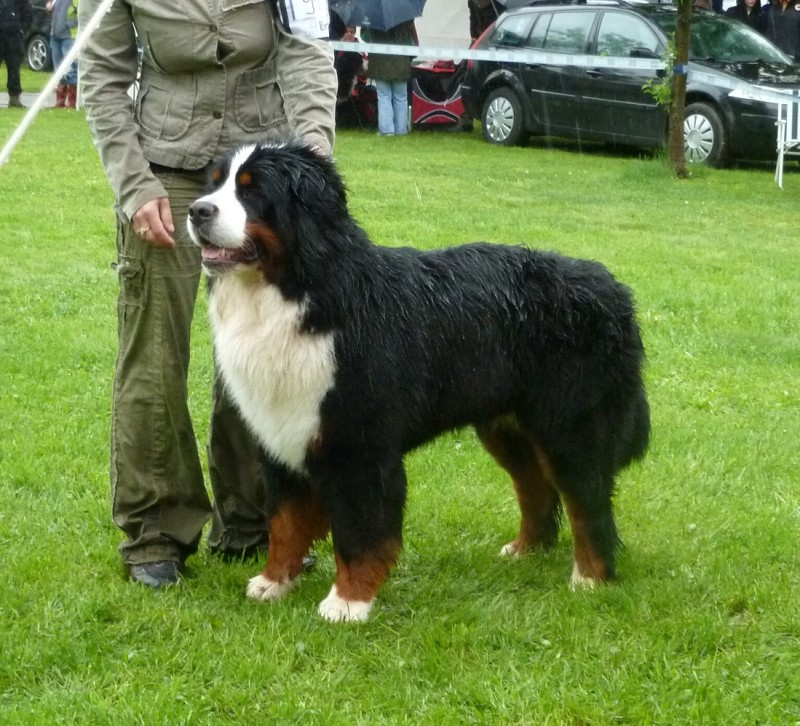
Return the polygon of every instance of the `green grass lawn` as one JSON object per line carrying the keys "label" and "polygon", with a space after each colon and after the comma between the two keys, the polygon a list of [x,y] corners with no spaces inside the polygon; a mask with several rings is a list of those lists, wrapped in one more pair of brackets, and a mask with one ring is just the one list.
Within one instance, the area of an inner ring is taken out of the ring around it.
{"label": "green grass lawn", "polygon": [[[218,562],[202,548],[183,587],[156,594],[126,582],[116,549],[121,537],[110,520],[107,474],[110,383],[116,347],[113,201],[80,113],[43,112],[0,174],[0,556],[0,723],[293,724],[800,724],[800,454],[800,366],[798,205],[800,175],[792,164],[780,192],[769,165],[698,171],[689,182],[673,180],[662,158],[533,143],[527,148],[491,148],[476,134],[419,133],[390,140],[359,131],[341,132],[335,150],[355,216],[378,243],[438,247],[474,240],[527,244],[602,261],[635,291],[649,359],[646,373],[654,426],[650,454],[620,477],[616,506],[622,541],[619,582],[592,592],[570,591],[571,538],[567,529],[553,552],[509,562],[496,554],[514,536],[518,518],[512,487],[467,430],[450,434],[406,457],[410,486],[404,550],[368,625],[330,625],[316,616],[316,605],[328,592],[335,568],[329,544],[320,547],[318,564],[292,596],[272,605],[245,600],[245,583],[258,567]],[[209,332],[201,299],[196,320],[191,397],[199,442],[205,441],[211,371]],[[0,112],[0,139],[7,139],[23,112]]]}
{"label": "green grass lawn", "polygon": [[41,92],[53,74],[50,72],[36,72],[23,65],[21,69],[21,84],[24,92],[29,93]]}

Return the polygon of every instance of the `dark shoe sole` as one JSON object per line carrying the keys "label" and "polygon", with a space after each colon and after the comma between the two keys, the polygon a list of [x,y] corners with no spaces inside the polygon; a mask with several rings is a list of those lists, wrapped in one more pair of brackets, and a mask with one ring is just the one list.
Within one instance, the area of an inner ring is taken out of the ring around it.
{"label": "dark shoe sole", "polygon": [[167,560],[128,566],[128,573],[130,580],[138,584],[143,585],[152,589],[159,589],[177,585],[181,583],[180,571],[181,567],[178,562]]}

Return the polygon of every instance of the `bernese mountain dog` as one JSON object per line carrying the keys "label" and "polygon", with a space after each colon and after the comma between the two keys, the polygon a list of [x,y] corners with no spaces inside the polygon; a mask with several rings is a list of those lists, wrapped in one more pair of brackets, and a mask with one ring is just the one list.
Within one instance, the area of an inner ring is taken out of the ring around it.
{"label": "bernese mountain dog", "polygon": [[401,547],[406,487],[404,454],[445,431],[473,425],[483,446],[511,477],[521,512],[519,533],[500,553],[512,557],[555,544],[563,505],[575,539],[572,585],[592,585],[614,577],[618,537],[611,505],[616,473],[645,452],[650,432],[649,409],[642,378],[644,352],[630,291],[598,263],[515,246],[479,242],[434,251],[376,246],[348,212],[345,186],[332,161],[298,142],[243,146],[214,165],[210,192],[190,205],[189,234],[201,248],[203,268],[210,278],[209,305],[216,359],[228,389],[263,448],[268,494],[269,553],[263,572],[250,580],[246,595],[263,601],[281,598],[296,585],[311,544],[331,532],[337,571],[331,591],[319,606],[319,614],[330,621],[365,621]]}

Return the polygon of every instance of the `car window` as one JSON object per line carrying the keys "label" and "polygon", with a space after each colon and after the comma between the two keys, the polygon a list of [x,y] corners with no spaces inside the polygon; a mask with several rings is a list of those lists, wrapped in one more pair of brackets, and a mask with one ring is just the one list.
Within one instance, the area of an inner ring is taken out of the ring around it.
{"label": "car window", "polygon": [[529,15],[522,15],[520,16],[509,16],[501,23],[497,27],[492,38],[492,44],[507,47],[519,48],[523,46],[527,38],[532,20]]}
{"label": "car window", "polygon": [[[693,15],[691,29],[690,60],[714,58],[721,60],[747,62],[758,60],[784,64],[791,64],[791,59],[763,36],[740,21],[715,14]],[[652,17],[667,36],[675,32],[676,18],[674,13],[655,13]]]}
{"label": "car window", "polygon": [[552,17],[552,13],[541,13],[527,41],[527,47],[535,49],[543,49],[545,44],[546,35],[549,28],[550,21]]}
{"label": "car window", "polygon": [[582,54],[587,52],[586,48],[588,35],[596,15],[596,11],[592,10],[574,12],[557,12],[553,14],[542,45],[543,49],[554,52]]}
{"label": "car window", "polygon": [[619,57],[630,57],[632,49],[643,49],[652,52],[654,56],[658,55],[659,41],[656,35],[641,18],[625,13],[610,11],[605,11],[601,19],[596,46],[596,55]]}

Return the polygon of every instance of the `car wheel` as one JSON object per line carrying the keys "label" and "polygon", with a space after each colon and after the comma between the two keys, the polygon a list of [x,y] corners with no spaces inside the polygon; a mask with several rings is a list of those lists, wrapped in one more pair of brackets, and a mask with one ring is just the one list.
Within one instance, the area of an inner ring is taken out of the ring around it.
{"label": "car wheel", "polygon": [[711,105],[701,102],[688,104],[685,110],[684,123],[684,143],[686,162],[696,164],[705,164],[716,167],[722,166],[727,162],[728,152],[728,140],[726,131],[718,113]]}
{"label": "car wheel", "polygon": [[45,71],[50,69],[52,63],[49,44],[48,40],[42,34],[35,34],[28,41],[26,53],[26,61],[28,66],[35,71]]}
{"label": "car wheel", "polygon": [[484,137],[489,143],[506,146],[511,146],[521,144],[527,136],[525,129],[522,106],[516,94],[510,88],[497,88],[490,93],[483,106],[482,117],[482,127]]}

